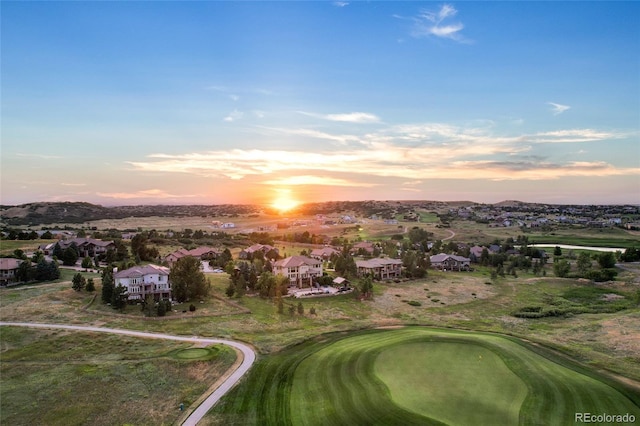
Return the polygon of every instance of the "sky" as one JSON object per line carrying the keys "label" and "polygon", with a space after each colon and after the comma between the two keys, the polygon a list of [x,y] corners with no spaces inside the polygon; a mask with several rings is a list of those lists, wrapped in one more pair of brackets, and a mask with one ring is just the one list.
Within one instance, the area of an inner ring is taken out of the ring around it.
{"label": "sky", "polygon": [[317,1],[89,2],[1,2],[1,159],[0,204],[11,205],[39,201],[85,201],[104,205],[270,203],[289,206],[299,202],[342,200],[466,200],[488,203],[510,200],[551,203],[596,204],[640,203],[640,2],[519,2]]}

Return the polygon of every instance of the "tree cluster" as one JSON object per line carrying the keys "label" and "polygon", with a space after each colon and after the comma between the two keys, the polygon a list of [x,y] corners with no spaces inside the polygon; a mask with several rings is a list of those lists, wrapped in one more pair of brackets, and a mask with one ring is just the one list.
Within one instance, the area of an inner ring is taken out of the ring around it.
{"label": "tree cluster", "polygon": [[172,289],[173,297],[180,303],[198,298],[205,297],[209,294],[210,288],[210,284],[201,270],[201,264],[199,259],[191,256],[185,256],[177,261],[171,269],[169,279],[172,284]]}

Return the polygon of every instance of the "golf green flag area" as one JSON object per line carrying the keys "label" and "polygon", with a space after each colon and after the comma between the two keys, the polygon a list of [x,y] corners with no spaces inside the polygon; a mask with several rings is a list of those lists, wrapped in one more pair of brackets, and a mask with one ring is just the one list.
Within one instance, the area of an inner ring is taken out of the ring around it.
{"label": "golf green flag area", "polygon": [[640,416],[640,395],[635,391],[549,350],[512,338],[492,334],[414,327],[377,330],[327,336],[323,339],[304,343],[262,359],[243,384],[230,394],[214,412],[215,417],[233,424],[243,419],[255,424],[290,424],[294,425],[349,424],[385,425],[408,424],[488,425],[575,424],[578,413]]}

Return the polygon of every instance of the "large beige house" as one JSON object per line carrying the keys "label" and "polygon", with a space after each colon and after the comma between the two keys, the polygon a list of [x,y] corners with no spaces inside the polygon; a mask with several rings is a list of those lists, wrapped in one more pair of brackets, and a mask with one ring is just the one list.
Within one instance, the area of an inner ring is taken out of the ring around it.
{"label": "large beige house", "polygon": [[452,271],[468,271],[470,268],[470,258],[449,254],[441,253],[430,257],[430,262],[432,267],[436,269]]}
{"label": "large beige house", "polygon": [[139,300],[144,301],[148,295],[152,295],[155,300],[171,299],[171,285],[169,281],[170,268],[151,264],[143,266],[137,266],[124,270],[118,272],[114,274],[114,282],[115,286],[122,285],[127,289],[128,300],[133,301]]}
{"label": "large beige house", "polygon": [[276,261],[273,267],[273,274],[281,274],[289,278],[290,285],[302,288],[307,286],[312,287],[314,279],[323,275],[322,261],[304,256],[293,256]]}
{"label": "large beige house", "polygon": [[374,258],[367,260],[360,260],[356,261],[357,271],[357,275],[360,277],[367,275],[371,275],[373,278],[381,280],[401,277],[402,271],[402,262],[400,259],[382,258]]}

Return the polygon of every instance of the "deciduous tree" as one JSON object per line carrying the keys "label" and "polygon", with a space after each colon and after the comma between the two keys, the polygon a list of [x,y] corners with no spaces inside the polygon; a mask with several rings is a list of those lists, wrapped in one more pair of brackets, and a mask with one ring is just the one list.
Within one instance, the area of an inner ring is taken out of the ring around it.
{"label": "deciduous tree", "polygon": [[199,259],[191,256],[186,256],[177,260],[171,269],[169,277],[172,287],[172,291],[175,298],[179,303],[200,297],[205,297],[209,294],[210,285],[201,269],[201,264]]}

